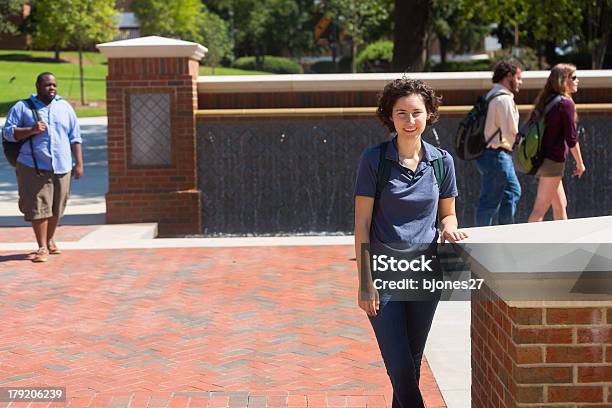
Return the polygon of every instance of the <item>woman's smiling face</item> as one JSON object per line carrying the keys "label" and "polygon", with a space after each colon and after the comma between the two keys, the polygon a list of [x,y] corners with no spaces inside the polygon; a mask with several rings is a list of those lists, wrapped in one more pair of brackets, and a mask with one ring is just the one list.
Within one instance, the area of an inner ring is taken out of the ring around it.
{"label": "woman's smiling face", "polygon": [[411,95],[402,97],[398,99],[393,107],[392,115],[391,119],[397,132],[399,137],[415,138],[420,136],[424,132],[427,123],[428,115],[425,104],[421,96],[416,93]]}

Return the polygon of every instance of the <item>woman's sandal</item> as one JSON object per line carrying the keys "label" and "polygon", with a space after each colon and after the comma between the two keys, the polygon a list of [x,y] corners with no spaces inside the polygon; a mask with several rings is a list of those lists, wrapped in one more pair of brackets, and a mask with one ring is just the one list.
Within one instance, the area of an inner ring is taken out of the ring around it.
{"label": "woman's sandal", "polygon": [[48,244],[48,253],[52,255],[58,255],[62,253],[62,252],[57,246],[54,240],[51,240]]}
{"label": "woman's sandal", "polygon": [[38,263],[47,262],[48,258],[49,251],[45,248],[39,248],[34,254],[32,258],[31,257],[32,262]]}

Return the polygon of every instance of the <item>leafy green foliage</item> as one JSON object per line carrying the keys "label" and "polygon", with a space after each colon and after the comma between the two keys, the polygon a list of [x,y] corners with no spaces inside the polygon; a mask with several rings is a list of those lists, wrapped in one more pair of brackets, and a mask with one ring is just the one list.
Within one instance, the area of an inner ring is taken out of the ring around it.
{"label": "leafy green foliage", "polygon": [[309,0],[204,0],[207,5],[227,21],[233,34],[235,55],[255,55],[259,58],[265,54],[298,56],[315,48],[313,36],[313,2]]}
{"label": "leafy green foliage", "polygon": [[582,0],[582,6],[583,24],[581,25],[582,33],[577,42],[577,46],[582,52],[587,51],[591,53],[591,63],[589,68],[598,69],[603,68],[604,61],[606,57],[606,53],[610,54],[609,50],[612,45],[610,42],[612,35],[612,0]]}
{"label": "leafy green foliage", "polygon": [[453,61],[444,63],[440,63],[436,64],[431,67],[431,71],[438,72],[457,72],[480,71],[489,71],[491,67],[489,61],[475,60],[468,61]]}
{"label": "leafy green foliage", "polygon": [[231,59],[232,53],[232,42],[227,24],[221,17],[211,11],[204,5],[202,11],[201,32],[203,44],[209,49],[205,56],[203,62],[212,67],[217,67],[224,58]]}
{"label": "leafy green foliage", "polygon": [[389,17],[389,13],[383,2],[376,0],[329,0],[327,4],[334,20],[344,31],[351,39],[352,47],[352,58],[351,71],[356,73],[356,56],[358,48],[362,46],[365,42],[365,37],[370,28],[378,26],[379,22]]}
{"label": "leafy green foliage", "polygon": [[115,3],[113,0],[34,0],[33,5],[33,45],[38,48],[64,48],[70,45],[83,45],[98,42],[111,41],[117,32],[117,21],[116,16],[117,12],[114,7]]}
{"label": "leafy green foliage", "polygon": [[302,67],[297,63],[286,58],[266,55],[261,59],[261,63],[258,63],[257,59],[253,56],[239,58],[235,62],[233,67],[244,70],[256,70],[280,74],[299,74],[303,73]]}
{"label": "leafy green foliage", "polygon": [[536,54],[534,50],[528,47],[522,47],[516,50],[506,49],[499,50],[495,52],[492,59],[493,63],[503,60],[509,61],[515,61],[519,63],[525,70],[535,70],[540,69],[539,66],[538,56]]}
{"label": "leafy green foliage", "polygon": [[79,51],[79,63],[81,98],[81,103],[85,105],[84,76],[82,57],[82,49],[89,44],[109,41],[113,39],[118,30],[115,5],[114,0],[37,0],[32,3],[34,7],[33,20],[33,41],[36,46],[43,48],[53,48],[57,49],[72,45],[76,46]]}
{"label": "leafy green foliage", "polygon": [[497,28],[493,31],[504,48],[513,47],[517,33],[520,47],[529,47],[535,50],[536,54],[540,57],[545,54],[549,64],[554,63],[556,46],[566,45],[580,35],[580,27],[583,20],[582,13],[582,0],[545,0],[541,1],[519,0],[499,0],[489,1],[484,5],[484,0],[472,0],[482,6],[482,11],[488,21],[497,23]]}
{"label": "leafy green foliage", "polygon": [[181,40],[190,41],[201,43],[203,41],[201,27],[203,16],[201,9],[202,7],[200,0],[134,0],[131,5],[131,9],[135,13],[139,20],[141,25],[140,29],[143,36],[150,35],[155,35],[181,39]]}
{"label": "leafy green foliage", "polygon": [[479,46],[482,39],[490,30],[489,24],[480,14],[476,13],[469,0],[433,0],[432,13],[432,22],[431,29],[440,42],[442,63],[446,62],[446,56],[447,52],[459,53],[465,53],[470,52]]}
{"label": "leafy green foliage", "polygon": [[26,2],[26,0],[0,0],[0,33],[15,34],[18,32],[18,28],[16,24],[10,19],[15,16],[19,16],[22,12],[23,6]]}
{"label": "leafy green foliage", "polygon": [[356,62],[358,71],[363,72],[381,72],[388,71],[393,57],[393,41],[383,40],[370,44],[357,55]]}

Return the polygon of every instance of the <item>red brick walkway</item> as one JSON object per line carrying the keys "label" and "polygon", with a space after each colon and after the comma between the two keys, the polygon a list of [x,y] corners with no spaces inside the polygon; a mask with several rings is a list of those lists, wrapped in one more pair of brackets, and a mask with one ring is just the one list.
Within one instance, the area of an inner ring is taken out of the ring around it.
{"label": "red brick walkway", "polygon": [[[44,264],[34,264],[13,253],[0,253],[5,259],[0,264],[0,317],[2,324],[0,339],[0,386],[32,386],[44,384],[67,387],[68,403],[50,406],[96,407],[390,407],[390,386],[369,324],[356,305],[353,252],[351,247],[275,247],[68,251]],[[423,365],[422,386],[429,408],[445,407],[429,368]]]}
{"label": "red brick walkway", "polygon": [[[32,228],[28,226],[29,227],[0,227],[0,242],[31,242],[34,246],[36,241]],[[57,241],[68,242],[78,241],[86,235],[96,230],[99,226],[92,225],[76,226],[68,225],[70,226],[62,226],[58,229],[55,237]]]}

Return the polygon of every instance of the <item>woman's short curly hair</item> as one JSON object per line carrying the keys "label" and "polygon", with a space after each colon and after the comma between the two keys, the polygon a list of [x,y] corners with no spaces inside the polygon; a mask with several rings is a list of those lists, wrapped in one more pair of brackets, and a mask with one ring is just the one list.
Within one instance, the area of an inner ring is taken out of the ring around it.
{"label": "woman's short curly hair", "polygon": [[406,96],[415,95],[420,95],[425,105],[429,118],[426,125],[434,124],[439,118],[438,108],[441,102],[442,97],[435,94],[435,91],[427,84],[421,80],[406,78],[401,78],[393,81],[387,84],[379,96],[378,101],[377,115],[380,120],[391,132],[395,132],[395,128],[391,119],[393,108],[398,99]]}

